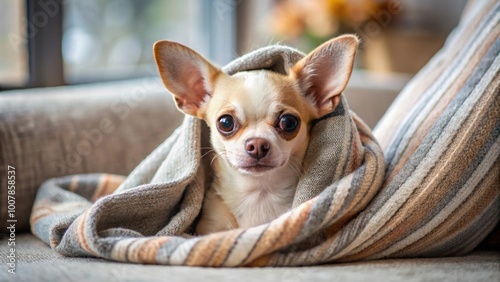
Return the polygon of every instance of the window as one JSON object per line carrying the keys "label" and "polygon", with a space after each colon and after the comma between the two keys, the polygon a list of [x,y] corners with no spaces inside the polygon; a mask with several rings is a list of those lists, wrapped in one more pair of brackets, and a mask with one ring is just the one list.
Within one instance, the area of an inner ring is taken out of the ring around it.
{"label": "window", "polygon": [[239,34],[238,47],[239,53],[245,53],[258,47],[278,42],[297,47],[305,52],[310,51],[326,40],[343,33],[355,33],[361,38],[361,44],[358,50],[356,68],[382,73],[406,73],[411,75],[417,72],[442,46],[446,37],[457,24],[466,0],[443,0],[439,1],[425,0],[418,1],[408,0],[318,0],[312,1],[290,0],[261,0],[259,1],[244,1],[247,18],[240,19],[243,23],[238,30]]}
{"label": "window", "polygon": [[[181,1],[169,0],[88,0],[83,1],[71,0],[30,0],[22,1],[1,0],[0,16],[0,89],[61,85],[142,77],[156,72],[152,50],[153,42],[164,39],[177,41],[186,44],[213,61],[222,65],[234,58],[236,45],[235,28],[235,5],[233,0],[218,0],[214,1],[194,0]],[[9,38],[18,39],[14,45]]]}
{"label": "window", "polygon": [[406,73],[411,75],[418,71],[442,45],[446,36],[457,22],[466,0],[421,1],[403,0],[317,0],[313,1],[291,0],[263,0],[255,1],[233,0],[80,0],[0,0],[0,89],[61,85],[124,79],[151,75],[156,70],[152,53],[152,45],[156,40],[167,39],[178,41],[187,45],[222,66],[237,56],[266,45],[278,42],[297,47],[306,52],[332,37],[344,33],[357,33],[363,40],[358,52],[356,66],[360,69],[383,73]]}
{"label": "window", "polygon": [[136,1],[132,0],[87,0],[85,1],[72,1],[65,6],[64,27],[62,46],[65,74],[65,78],[67,82],[86,80],[111,79],[115,77],[134,77],[144,72],[147,67],[153,65],[152,46],[155,41],[161,39],[167,39],[177,41],[197,49],[200,53],[208,54],[207,46],[202,44],[198,39],[203,37],[202,26],[200,12],[201,5],[196,5],[195,1],[156,0]]}
{"label": "window", "polygon": [[27,22],[26,21],[24,12],[26,7],[22,1],[0,0],[0,24],[0,85],[17,85],[24,84],[28,77],[27,68],[27,64],[26,33],[23,23]]}

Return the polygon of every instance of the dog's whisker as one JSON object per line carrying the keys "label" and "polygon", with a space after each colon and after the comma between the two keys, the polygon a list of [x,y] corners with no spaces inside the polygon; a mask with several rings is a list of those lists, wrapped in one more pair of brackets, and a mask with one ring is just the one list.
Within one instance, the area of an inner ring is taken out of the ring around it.
{"label": "dog's whisker", "polygon": [[201,157],[202,158],[203,158],[209,154],[213,152],[216,152],[212,149],[204,153]]}
{"label": "dog's whisker", "polygon": [[221,155],[218,154],[215,154],[210,163],[210,166],[213,166],[213,164],[216,158],[217,158]]}
{"label": "dog's whisker", "polygon": [[290,167],[290,168],[292,172],[295,176],[300,177],[303,175],[302,165],[302,161],[300,159],[289,153],[285,152],[282,151],[281,153],[286,156],[289,160],[287,163],[287,166]]}
{"label": "dog's whisker", "polygon": [[224,151],[219,152],[221,153],[217,153],[214,149],[215,154],[210,163],[210,166],[212,166],[217,157],[218,158],[223,156],[227,153]]}

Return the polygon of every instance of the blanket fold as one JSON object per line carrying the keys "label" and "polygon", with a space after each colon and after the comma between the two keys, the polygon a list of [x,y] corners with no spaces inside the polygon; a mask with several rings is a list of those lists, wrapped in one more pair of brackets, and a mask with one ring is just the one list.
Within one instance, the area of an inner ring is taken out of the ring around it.
{"label": "blanket fold", "polygon": [[[31,221],[33,233],[61,254],[69,256],[92,256],[127,262],[183,265],[224,266],[259,265],[301,265],[314,264],[328,261],[328,252],[319,256],[314,255],[314,250],[330,240],[350,219],[361,211],[376,194],[382,183],[384,172],[384,161],[382,152],[367,126],[348,110],[347,102],[343,99],[334,112],[315,122],[305,159],[303,176],[298,184],[292,210],[272,222],[245,230],[239,229],[198,237],[193,235],[193,228],[201,208],[204,194],[209,185],[211,168],[208,160],[202,157],[202,150],[206,145],[208,130],[199,120],[187,116],[179,128],[130,173],[126,178],[107,174],[78,175],[48,180],[40,188],[33,210]],[[284,74],[305,55],[292,48],[281,46],[274,46],[261,49],[235,60],[223,69],[230,75],[242,70],[266,69]]]}
{"label": "blanket fold", "polygon": [[[369,129],[348,107],[344,96],[334,112],[316,121],[312,128],[311,137],[303,164],[303,175],[298,184],[292,210],[269,223],[246,229],[236,229],[203,236],[194,236],[193,230],[202,205],[204,193],[208,189],[211,171],[210,162],[203,153],[207,146],[208,130],[202,122],[187,116],[181,126],[126,177],[106,174],[77,175],[47,180],[39,189],[30,220],[32,232],[59,253],[68,256],[98,257],[125,262],[176,265],[217,266],[282,266],[311,265],[330,262],[425,255],[460,254],[477,245],[484,236],[471,234],[464,242],[456,241],[453,226],[437,224],[446,219],[437,210],[419,211],[422,203],[439,200],[432,191],[405,183],[401,176],[386,178],[383,152]],[[257,50],[230,63],[223,70],[230,74],[245,70],[266,69],[285,74],[292,65],[304,56],[301,52],[285,46],[272,46]],[[499,166],[497,154],[484,160],[487,169],[483,170],[486,192],[469,199],[493,203],[480,214],[469,212],[472,205],[463,210],[464,215],[476,216],[472,220],[490,219],[480,230],[491,230],[498,220],[498,193],[492,186],[499,178],[488,169]],[[448,214],[464,197],[441,208]],[[473,193],[475,185],[461,187],[461,193]],[[410,160],[404,167],[413,170],[418,164]],[[422,167],[427,170],[433,159],[424,159]],[[418,149],[413,157],[421,159]],[[459,220],[461,216],[453,216],[450,220]],[[438,128],[430,132],[442,132]],[[449,118],[445,115],[438,120]],[[498,104],[498,96],[493,99]]]}

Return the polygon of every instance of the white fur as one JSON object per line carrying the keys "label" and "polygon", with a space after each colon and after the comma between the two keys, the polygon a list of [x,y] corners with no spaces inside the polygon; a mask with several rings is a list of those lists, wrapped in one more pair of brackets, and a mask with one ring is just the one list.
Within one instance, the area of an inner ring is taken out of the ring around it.
{"label": "white fur", "polygon": [[[288,141],[280,137],[274,126],[269,124],[268,119],[275,118],[281,105],[275,97],[287,93],[280,93],[275,85],[268,79],[266,71],[237,74],[236,77],[242,77],[247,99],[243,105],[232,102],[230,106],[235,113],[239,121],[248,125],[240,137],[234,140],[224,140],[216,131],[212,131],[212,143],[215,151],[219,154],[213,161],[214,179],[206,197],[203,209],[203,216],[197,227],[197,232],[203,234],[240,227],[247,228],[269,222],[291,209],[296,186],[300,176],[302,159],[307,145],[307,125],[301,125],[299,134],[293,139]],[[245,140],[256,137],[265,138],[271,145],[271,149],[268,154],[269,163],[273,165],[274,169],[258,173],[251,173],[239,168],[252,159],[244,149]],[[232,214],[231,216],[220,206],[227,206]],[[286,111],[299,115],[293,108]]]}
{"label": "white fur", "polygon": [[229,166],[226,160],[222,158],[218,158],[214,168],[216,172],[215,180],[211,188],[215,194],[219,195],[234,214],[240,227],[247,228],[269,222],[291,209],[291,207],[299,175],[294,168],[285,165],[276,169],[257,175],[248,175],[240,172]]}

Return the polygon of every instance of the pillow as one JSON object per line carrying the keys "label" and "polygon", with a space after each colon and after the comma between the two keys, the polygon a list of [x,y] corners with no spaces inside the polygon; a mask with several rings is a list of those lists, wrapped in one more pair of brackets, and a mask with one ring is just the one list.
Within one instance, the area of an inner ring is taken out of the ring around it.
{"label": "pillow", "polygon": [[[500,45],[499,11],[500,1],[472,1],[467,5],[459,25],[449,37],[445,45],[403,90],[376,127],[374,133],[384,150],[387,168],[384,187],[381,193],[372,204],[373,218],[387,218],[385,225],[359,247],[359,253],[349,258],[366,257],[368,253],[379,253],[374,257],[429,256],[467,253],[479,244],[498,222],[500,213],[500,171],[498,158],[500,150],[500,97],[499,93]],[[397,204],[383,205],[391,199],[398,198]]]}

